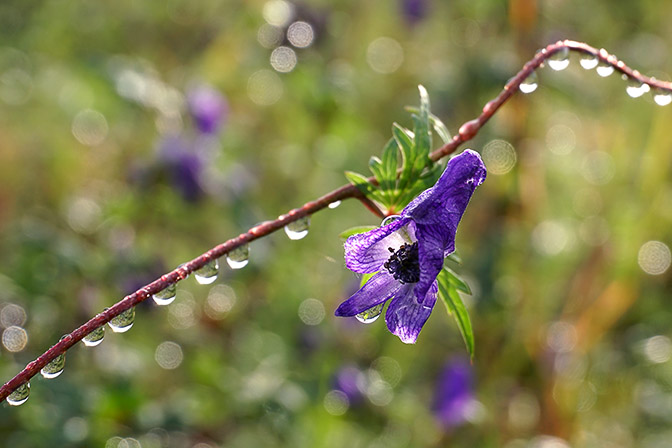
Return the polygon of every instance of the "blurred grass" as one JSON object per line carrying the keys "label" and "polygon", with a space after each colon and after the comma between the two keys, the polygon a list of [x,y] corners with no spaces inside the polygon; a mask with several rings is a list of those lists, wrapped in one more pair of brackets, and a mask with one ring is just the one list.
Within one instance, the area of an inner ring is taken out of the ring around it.
{"label": "blurred grass", "polygon": [[[171,307],[139,306],[136,326],[123,336],[109,333],[99,348],[73,347],[62,376],[53,380],[33,379],[31,399],[20,408],[0,407],[0,436],[7,446],[307,446],[555,446],[542,435],[559,437],[571,446],[660,447],[667,443],[672,412],[670,274],[648,275],[637,265],[640,248],[650,239],[669,245],[672,198],[669,170],[672,139],[668,130],[672,108],[656,106],[650,98],[630,99],[617,75],[604,79],[581,68],[574,54],[567,71],[540,70],[538,91],[512,99],[469,146],[480,151],[494,138],[508,141],[518,158],[511,172],[491,176],[477,192],[458,233],[458,245],[474,295],[470,303],[476,338],[476,400],[465,426],[444,431],[430,411],[440,367],[465,349],[455,326],[438,306],[415,346],[405,346],[387,332],[382,321],[365,326],[332,317],[334,308],[357,286],[357,279],[345,269],[339,231],[377,221],[353,200],[313,216],[308,237],[295,243],[279,233],[252,244],[250,265],[236,272],[223,266],[217,285],[230,285],[236,298],[230,311],[213,315],[207,297],[213,289],[186,279]],[[0,374],[6,380],[69,331],[128,292],[229,237],[345,183],[343,170],[364,171],[369,157],[380,153],[394,121],[411,125],[403,106],[417,104],[417,83],[427,86],[435,113],[454,131],[478,112],[537,49],[562,37],[582,40],[612,52],[643,73],[669,80],[672,6],[658,2],[474,1],[426,1],[427,15],[411,23],[398,2],[297,2],[294,19],[312,23],[316,39],[308,49],[294,48],[299,64],[289,73],[272,72],[270,53],[257,39],[270,7],[264,2],[215,1],[151,3],[30,2],[7,0],[0,4],[0,308],[16,303],[26,312],[25,324],[0,310],[3,328],[16,323],[26,329],[29,341],[18,353],[0,348]],[[205,191],[196,203],[184,199],[160,149],[163,138],[178,133],[208,160],[200,179]],[[326,400],[338,368],[353,364],[366,371],[383,360],[392,370],[368,373],[387,382],[389,395],[367,397],[342,413]],[[229,114],[216,138],[202,138],[192,122],[183,100],[195,84],[211,84],[228,99]],[[378,73],[367,60],[368,46],[381,35],[396,40],[404,57],[393,73]],[[156,348],[166,340],[180,345],[184,360],[175,370],[164,370],[155,360]],[[323,303],[325,316],[317,325],[305,325],[297,312],[308,297]],[[255,89],[250,78],[261,70],[283,90],[276,103]],[[143,80],[135,98],[124,93],[123,72]],[[105,122],[81,120],[87,109],[101,113]]]}

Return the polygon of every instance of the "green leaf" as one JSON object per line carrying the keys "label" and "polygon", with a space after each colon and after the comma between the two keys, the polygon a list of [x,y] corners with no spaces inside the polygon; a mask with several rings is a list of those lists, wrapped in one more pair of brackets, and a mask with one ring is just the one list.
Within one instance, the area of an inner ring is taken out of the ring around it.
{"label": "green leaf", "polygon": [[345,174],[346,178],[354,185],[368,198],[373,199],[381,203],[385,203],[385,200],[375,186],[370,183],[366,177],[358,173],[350,171],[346,171]]}
{"label": "green leaf", "polygon": [[462,263],[462,259],[457,250],[453,252],[446,257],[449,260],[459,265],[463,264]]}
{"label": "green leaf", "polygon": [[474,340],[473,330],[469,316],[465,306],[456,287],[450,281],[446,271],[442,270],[438,277],[439,294],[447,309],[449,315],[453,316],[459,329],[472,360],[474,356],[475,345]]}
{"label": "green leaf", "polygon": [[360,283],[360,288],[364,286],[369,280],[371,278],[376,274],[378,273],[376,272],[373,273],[363,274],[362,275]]}
{"label": "green leaf", "polygon": [[381,187],[386,180],[384,171],[382,163],[380,159],[376,156],[372,156],[369,161],[369,167]]}
{"label": "green leaf", "polygon": [[376,226],[356,226],[358,227],[353,227],[348,229],[344,231],[339,234],[339,238],[343,239],[344,240],[353,235],[367,232],[376,228],[378,227]]}
{"label": "green leaf", "polygon": [[[429,116],[429,120],[434,130],[444,143],[447,143],[453,139],[450,132],[440,118],[430,112]],[[420,113],[420,108],[412,106],[406,106],[405,109],[406,110],[413,113],[418,114]]]}
{"label": "green leaf", "polygon": [[462,279],[454,271],[447,267],[444,267],[447,276],[449,281],[457,290],[465,293],[471,295],[472,292],[468,284]]}
{"label": "green leaf", "polygon": [[388,182],[384,185],[381,182],[381,188],[386,189],[393,190],[396,183],[398,160],[398,145],[395,139],[391,138],[387,143],[382,154],[382,166],[385,178]]}
{"label": "green leaf", "polygon": [[416,171],[421,171],[429,161],[428,156],[432,146],[429,117],[430,113],[430,104],[428,95],[426,89],[421,85],[419,85],[420,99],[420,107],[419,114],[413,116],[414,126],[415,159],[414,163]]}
{"label": "green leaf", "polygon": [[399,187],[402,191],[410,181],[414,162],[414,146],[408,131],[396,123],[393,123],[393,135],[402,153],[402,172],[399,179]]}

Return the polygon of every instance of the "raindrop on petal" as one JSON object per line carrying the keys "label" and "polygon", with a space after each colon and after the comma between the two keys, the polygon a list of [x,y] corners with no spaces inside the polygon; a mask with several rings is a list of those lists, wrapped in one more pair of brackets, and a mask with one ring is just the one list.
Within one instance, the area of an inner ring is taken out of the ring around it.
{"label": "raindrop on petal", "polygon": [[548,60],[548,64],[550,68],[554,70],[559,71],[566,69],[569,65],[570,61],[569,60],[569,48],[563,48],[552,55]]}
{"label": "raindrop on petal", "polygon": [[240,269],[244,267],[248,264],[249,260],[249,246],[250,245],[246,244],[233,250],[227,254],[227,262],[229,266],[233,269]]}
{"label": "raindrop on petal", "polygon": [[651,88],[646,84],[634,79],[630,79],[628,83],[626,90],[627,93],[630,97],[635,98],[641,97],[645,93],[647,93]]}
{"label": "raindrop on petal", "polygon": [[385,217],[381,223],[381,227],[383,227],[399,219],[400,219],[401,216],[399,215],[391,215],[386,217]]}
{"label": "raindrop on petal", "polygon": [[603,77],[607,77],[611,75],[614,71],[614,67],[609,64],[605,62],[600,62],[598,65],[596,70],[599,76]]}
{"label": "raindrop on petal", "polygon": [[580,64],[583,68],[587,70],[591,70],[598,66],[598,62],[599,62],[597,57],[593,54],[583,53],[580,59]]}
{"label": "raindrop on petal", "polygon": [[116,333],[122,333],[130,330],[133,325],[135,317],[135,306],[118,315],[108,322],[108,324],[112,330]]}
{"label": "raindrop on petal", "polygon": [[24,403],[28,400],[30,393],[30,383],[24,383],[12,392],[6,399],[9,404],[13,406],[18,406]]}
{"label": "raindrop on petal", "polygon": [[381,303],[363,312],[358,314],[355,316],[357,320],[365,324],[369,324],[375,322],[380,316],[385,303]]}
{"label": "raindrop on petal", "polygon": [[333,202],[328,205],[328,208],[333,209],[337,208],[339,205],[340,207],[341,201],[339,200]]}
{"label": "raindrop on petal", "polygon": [[52,379],[57,377],[63,372],[65,364],[65,352],[56,357],[52,361],[42,368],[40,372],[43,377],[47,379]]}
{"label": "raindrop on petal", "polygon": [[157,293],[153,295],[153,299],[156,304],[161,306],[168,305],[174,301],[176,297],[177,284],[173,283]]}
{"label": "raindrop on petal", "polygon": [[672,92],[666,90],[660,89],[655,89],[653,98],[657,105],[664,106],[669,105],[672,101]]}
{"label": "raindrop on petal", "polygon": [[285,232],[291,240],[298,240],[304,238],[309,233],[310,217],[305,217],[293,222],[287,224],[284,228]]}
{"label": "raindrop on petal", "polygon": [[536,72],[532,72],[519,86],[520,91],[525,94],[533,92],[537,89],[538,85],[538,77]]}
{"label": "raindrop on petal", "polygon": [[211,261],[201,268],[195,271],[194,274],[197,281],[200,284],[206,285],[215,282],[217,278],[219,269],[219,264],[217,259]]}
{"label": "raindrop on petal", "polygon": [[83,342],[86,346],[91,347],[99,345],[103,341],[105,333],[105,327],[104,325],[97,328],[83,338]]}

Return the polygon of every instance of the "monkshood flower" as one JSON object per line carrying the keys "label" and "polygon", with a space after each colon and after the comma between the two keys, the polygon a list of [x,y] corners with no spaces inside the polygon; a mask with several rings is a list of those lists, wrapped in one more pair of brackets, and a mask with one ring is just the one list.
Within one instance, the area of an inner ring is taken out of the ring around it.
{"label": "monkshood flower", "polygon": [[449,161],[443,173],[435,185],[422,193],[405,207],[397,220],[374,230],[349,237],[345,243],[345,256],[346,266],[355,273],[368,274],[375,273],[364,286],[339,306],[335,313],[338,316],[354,316],[390,301],[386,314],[386,322],[388,329],[405,343],[415,343],[418,335],[433,309],[438,289],[436,279],[443,267],[444,258],[455,250],[455,238],[457,226],[476,187],[486,179],[486,168],[477,152],[466,150]]}
{"label": "monkshood flower", "polygon": [[473,384],[473,372],[472,367],[466,359],[458,358],[448,362],[440,374],[437,386],[433,408],[433,412],[440,424],[447,428],[452,428],[460,425],[466,421],[470,410],[474,401]]}
{"label": "monkshood flower", "polygon": [[190,113],[193,118],[197,128],[204,134],[216,134],[225,118],[228,111],[228,105],[224,97],[216,90],[206,85],[201,85],[190,91],[187,96],[187,100]]}
{"label": "monkshood flower", "polygon": [[179,136],[163,138],[159,144],[159,156],[169,175],[174,188],[179,192],[185,201],[192,202],[196,202],[202,197],[203,193],[200,182],[204,168],[204,164],[200,157],[194,150],[189,143]]}

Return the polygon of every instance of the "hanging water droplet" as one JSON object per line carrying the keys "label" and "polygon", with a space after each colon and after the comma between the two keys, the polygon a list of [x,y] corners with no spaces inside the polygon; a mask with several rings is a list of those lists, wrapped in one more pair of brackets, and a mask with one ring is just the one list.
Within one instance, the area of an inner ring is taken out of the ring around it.
{"label": "hanging water droplet", "polygon": [[384,218],[381,223],[381,227],[383,227],[401,218],[401,216],[399,215],[391,215]]}
{"label": "hanging water droplet", "polygon": [[377,305],[363,312],[358,314],[355,316],[357,320],[365,324],[369,324],[374,322],[381,316],[382,310],[384,306],[384,302]]}
{"label": "hanging water droplet", "polygon": [[83,338],[83,342],[85,346],[91,347],[99,345],[103,341],[105,333],[105,329],[104,325],[97,328]]}
{"label": "hanging water droplet", "polygon": [[587,70],[591,70],[598,66],[599,61],[597,57],[595,55],[587,53],[583,53],[580,59],[580,63],[581,67]]}
{"label": "hanging water droplet", "polygon": [[211,261],[201,268],[194,272],[195,277],[198,283],[205,285],[210,284],[216,281],[218,274],[219,268],[219,264],[217,259]]}
{"label": "hanging water droplet", "polygon": [[548,62],[549,67],[554,70],[559,71],[566,69],[570,65],[569,54],[569,48],[563,48],[549,57]]}
{"label": "hanging water droplet", "polygon": [[246,244],[233,250],[227,254],[227,262],[229,266],[233,269],[240,269],[244,267],[248,264],[249,260],[249,246],[250,245]]}
{"label": "hanging water droplet", "polygon": [[602,77],[607,77],[611,75],[614,71],[614,67],[609,64],[605,62],[599,62],[599,63],[596,69],[598,75]]}
{"label": "hanging water droplet", "polygon": [[112,330],[116,333],[122,333],[130,330],[133,325],[135,317],[135,306],[118,315],[108,322],[108,324]]}
{"label": "hanging water droplet", "polygon": [[298,240],[303,238],[309,233],[310,217],[305,217],[293,222],[287,224],[284,228],[285,232],[290,239],[294,240]]}
{"label": "hanging water droplet", "polygon": [[153,299],[156,304],[161,306],[168,305],[174,301],[176,297],[176,292],[177,284],[173,283],[157,293],[153,295]]}
{"label": "hanging water droplet", "polygon": [[341,200],[338,200],[333,202],[328,205],[328,208],[333,209],[337,208],[341,204]]}
{"label": "hanging water droplet", "polygon": [[666,90],[660,89],[655,89],[653,98],[657,105],[664,106],[669,105],[672,101],[672,92]]}
{"label": "hanging water droplet", "polygon": [[27,382],[21,385],[10,394],[6,399],[7,403],[13,406],[18,406],[24,403],[28,400],[30,393],[30,383]]}
{"label": "hanging water droplet", "polygon": [[626,90],[627,93],[630,97],[635,98],[641,97],[645,93],[647,93],[651,88],[646,84],[634,79],[630,79],[628,83]]}
{"label": "hanging water droplet", "polygon": [[533,71],[519,86],[520,91],[525,94],[533,92],[537,89],[538,85],[538,78],[537,73]]}
{"label": "hanging water droplet", "polygon": [[65,364],[65,352],[56,357],[52,361],[42,368],[40,372],[43,377],[47,379],[52,379],[57,377],[63,372]]}

